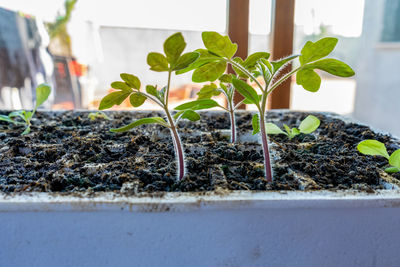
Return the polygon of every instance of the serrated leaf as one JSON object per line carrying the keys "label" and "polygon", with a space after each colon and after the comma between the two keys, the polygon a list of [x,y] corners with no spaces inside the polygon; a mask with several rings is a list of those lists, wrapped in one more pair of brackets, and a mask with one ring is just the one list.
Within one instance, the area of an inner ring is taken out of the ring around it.
{"label": "serrated leaf", "polygon": [[308,65],[307,68],[318,69],[325,71],[333,75],[341,77],[350,77],[354,75],[355,73],[353,69],[345,63],[336,59],[328,58],[329,59],[324,59],[320,60]]}
{"label": "serrated leaf", "polygon": [[131,93],[132,92],[122,91],[117,91],[109,94],[102,99],[99,106],[99,110],[102,110],[110,108],[115,105],[120,105]]}
{"label": "serrated leaf", "polygon": [[188,110],[186,109],[195,110],[199,110],[212,108],[220,105],[215,101],[211,99],[202,99],[200,100],[196,100],[192,101],[182,104],[175,108],[175,110]]}
{"label": "serrated leaf", "polygon": [[41,84],[37,86],[36,91],[36,101],[35,110],[47,100],[51,92],[51,87],[47,84]]}
{"label": "serrated leaf", "polygon": [[305,89],[311,92],[316,92],[320,89],[321,79],[317,73],[310,69],[300,69],[296,74],[296,83],[301,86]]}
{"label": "serrated leaf", "polygon": [[266,123],[266,133],[269,134],[280,134],[289,135],[286,133],[277,126],[276,124],[272,123]]}
{"label": "serrated leaf", "polygon": [[146,101],[147,97],[139,93],[134,93],[130,95],[130,102],[133,107],[138,107],[140,106]]}
{"label": "serrated leaf", "polygon": [[182,74],[198,68],[208,63],[213,62],[221,61],[222,59],[219,57],[215,55],[210,53],[208,50],[204,49],[198,49],[194,51],[200,54],[199,55],[198,59],[187,67],[183,69],[176,71],[176,74]]}
{"label": "serrated leaf", "polygon": [[300,132],[305,134],[309,134],[313,132],[318,128],[320,124],[320,120],[316,117],[312,115],[309,115],[300,123],[299,128]]}
{"label": "serrated leaf", "polygon": [[259,100],[257,92],[256,93],[255,89],[245,82],[241,80],[234,78],[232,81],[232,83],[236,90],[243,96],[247,99],[254,104],[259,105]]}
{"label": "serrated leaf", "polygon": [[390,155],[389,159],[389,163],[390,165],[395,167],[400,168],[400,149],[399,149],[395,151]]}
{"label": "serrated leaf", "polygon": [[212,84],[204,85],[197,94],[198,95],[198,99],[209,99],[214,96],[218,96],[221,92],[218,88],[214,83],[210,83]]}
{"label": "serrated leaf", "polygon": [[218,61],[220,62],[211,62],[204,65],[198,68],[193,72],[192,79],[193,82],[205,82],[209,81],[212,82],[219,78],[225,71],[226,69],[226,62],[222,61]]}
{"label": "serrated leaf", "polygon": [[127,83],[119,81],[115,81],[117,82],[112,82],[111,85],[112,88],[115,89],[121,90],[127,92],[133,92],[133,91]]}
{"label": "serrated leaf", "polygon": [[169,69],[168,65],[168,61],[166,57],[160,53],[154,52],[152,52],[148,54],[147,59],[147,63],[150,67],[150,71],[151,70],[159,72],[168,71]]}
{"label": "serrated leaf", "polygon": [[389,155],[384,144],[376,140],[369,139],[361,142],[357,145],[357,148],[359,152],[365,155],[383,156],[384,157],[388,159],[389,159]]}
{"label": "serrated leaf", "polygon": [[140,90],[141,84],[141,83],[138,77],[134,75],[125,73],[121,73],[120,75],[121,79],[125,81],[128,86],[135,89]]}
{"label": "serrated leaf", "polygon": [[129,124],[123,127],[110,129],[111,132],[123,132],[128,131],[138,126],[148,124],[158,124],[169,128],[170,127],[166,121],[163,118],[159,117],[151,117],[147,118],[143,118]]}
{"label": "serrated leaf", "polygon": [[151,95],[157,97],[158,97],[158,93],[156,87],[151,85],[147,85],[146,88],[146,92]]}
{"label": "serrated leaf", "polygon": [[270,54],[266,52],[255,52],[247,57],[246,59],[243,63],[243,65],[246,69],[255,67],[257,63],[260,59],[264,59],[267,60],[270,56]]}
{"label": "serrated leaf", "polygon": [[184,50],[186,46],[186,43],[183,37],[182,33],[179,32],[174,34],[167,38],[163,45],[164,49],[164,52],[167,57],[167,61],[172,65],[170,66],[175,66],[180,56]]}
{"label": "serrated leaf", "polygon": [[187,68],[187,67],[198,59],[199,55],[199,53],[195,52],[188,52],[190,53],[186,53],[179,57],[178,62],[177,60],[175,67],[172,69],[175,71]]}
{"label": "serrated leaf", "polygon": [[[246,78],[245,79],[249,78],[247,74],[246,74],[234,65],[232,65],[232,67],[237,75],[242,78]],[[236,57],[232,59],[234,60],[233,61],[242,66],[243,67],[244,62],[240,57]]]}
{"label": "serrated leaf", "polygon": [[237,44],[233,44],[229,38],[228,36],[223,36],[216,32],[209,31],[207,32],[203,32],[202,35],[202,39],[204,44],[207,49],[213,53],[222,57],[231,58],[234,56],[237,50]]}
{"label": "serrated leaf", "polygon": [[254,135],[260,132],[260,131],[259,115],[258,114],[254,114],[252,117],[252,126],[253,130],[252,134]]}
{"label": "serrated leaf", "polygon": [[187,119],[191,121],[195,121],[200,120],[200,116],[199,114],[192,110],[187,110],[183,111],[183,112],[181,116],[182,119]]}
{"label": "serrated leaf", "polygon": [[301,55],[293,55],[286,57],[279,60],[270,62],[273,67],[273,73],[275,73],[283,66],[287,63],[296,58],[300,56]]}
{"label": "serrated leaf", "polygon": [[315,42],[308,41],[304,46],[301,51],[300,61],[301,65],[320,59],[328,55],[332,52],[336,45],[339,39],[331,37],[327,37],[322,39],[321,39],[314,43]]}

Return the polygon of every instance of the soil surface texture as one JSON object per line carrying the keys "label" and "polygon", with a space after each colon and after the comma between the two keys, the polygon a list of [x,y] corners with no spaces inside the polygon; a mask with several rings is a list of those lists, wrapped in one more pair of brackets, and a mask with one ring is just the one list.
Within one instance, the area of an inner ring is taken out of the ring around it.
{"label": "soil surface texture", "polygon": [[[360,155],[356,149],[357,144],[364,139],[374,139],[385,143],[390,154],[400,147],[399,141],[388,135],[377,133],[366,126],[343,121],[338,117],[330,114],[291,112],[281,111],[268,113],[267,121],[296,127],[310,113],[321,119],[321,126],[314,133],[307,135],[301,134],[291,140],[284,135],[270,135],[269,140],[273,167],[274,181],[270,184],[264,179],[262,151],[257,135],[253,136],[251,122],[252,114],[248,112],[238,112],[236,117],[239,142],[233,145],[229,141],[230,128],[228,114],[221,112],[205,112],[199,122],[180,121],[179,126],[180,136],[184,145],[186,164],[186,176],[180,181],[176,181],[176,164],[172,140],[168,129],[155,125],[145,125],[124,133],[110,133],[109,128],[122,126],[137,118],[163,115],[159,112],[106,112],[113,120],[100,119],[92,120],[88,118],[89,112],[38,112],[33,119],[32,133],[22,136],[23,126],[16,126],[0,121],[0,191],[8,193],[13,192],[94,192],[103,191],[130,194],[145,192],[184,192],[244,190],[340,190],[350,189],[371,192],[380,189],[397,189],[400,184],[400,174],[388,174],[384,172],[387,162],[385,158]],[[9,114],[6,110],[0,114]]]}

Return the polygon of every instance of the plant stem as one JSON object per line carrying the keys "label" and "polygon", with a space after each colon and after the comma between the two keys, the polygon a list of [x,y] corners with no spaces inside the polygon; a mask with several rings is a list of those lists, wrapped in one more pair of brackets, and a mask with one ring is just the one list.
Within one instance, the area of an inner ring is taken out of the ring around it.
{"label": "plant stem", "polygon": [[175,155],[177,156],[178,170],[177,175],[177,179],[180,180],[182,179],[185,173],[185,166],[183,150],[180,138],[179,136],[174,122],[167,107],[165,105],[165,112],[167,116],[168,121],[170,125],[170,129],[172,138],[174,143]]}
{"label": "plant stem", "polygon": [[267,139],[266,129],[265,122],[265,112],[260,112],[259,117],[260,127],[260,131],[262,143],[264,160],[264,164],[265,178],[268,182],[272,182],[273,178],[272,175],[270,157]]}
{"label": "plant stem", "polygon": [[261,90],[263,92],[264,92],[264,88],[263,87],[260,83],[249,71],[239,64],[231,60],[227,60],[227,62],[228,62],[232,65],[233,65],[239,69],[247,75],[250,79],[254,81]]}
{"label": "plant stem", "polygon": [[297,68],[291,71],[285,75],[271,86],[271,87],[267,92],[268,95],[274,91],[274,89],[275,89],[282,83],[296,72],[300,70],[302,68],[300,67]]}
{"label": "plant stem", "polygon": [[236,127],[235,118],[235,114],[234,110],[232,101],[229,101],[229,110],[231,126],[231,142],[234,143],[236,142]]}

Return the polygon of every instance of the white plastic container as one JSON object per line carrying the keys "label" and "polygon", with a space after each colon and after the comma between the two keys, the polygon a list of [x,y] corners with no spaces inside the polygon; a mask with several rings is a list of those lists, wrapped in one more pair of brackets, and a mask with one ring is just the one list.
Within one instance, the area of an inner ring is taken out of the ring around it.
{"label": "white plastic container", "polygon": [[373,194],[358,193],[353,191],[341,192],[236,192],[223,195],[210,194],[168,193],[160,197],[124,197],[103,193],[91,197],[77,196],[64,196],[46,193],[15,195],[0,195],[0,266],[264,266],[364,266],[400,266],[400,190],[383,190]]}

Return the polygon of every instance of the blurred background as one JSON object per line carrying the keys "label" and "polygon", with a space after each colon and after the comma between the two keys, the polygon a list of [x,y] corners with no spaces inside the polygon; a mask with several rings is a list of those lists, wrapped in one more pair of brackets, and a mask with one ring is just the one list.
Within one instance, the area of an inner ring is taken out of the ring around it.
{"label": "blurred background", "polygon": [[[310,93],[296,85],[295,78],[284,84],[277,94],[273,95],[269,104],[270,108],[289,108],[294,110],[329,111],[349,116],[400,137],[400,0],[323,0],[145,0],[66,0],[0,0],[0,109],[32,108],[35,86],[45,81],[55,88],[46,108],[55,109],[97,109],[100,100],[111,90],[110,83],[119,79],[119,73],[126,72],[139,76],[143,84],[165,85],[167,78],[165,74],[150,71],[146,63],[147,52],[162,51],[162,42],[175,31],[182,31],[188,45],[186,51],[202,48],[201,31],[208,30],[230,35],[231,39],[239,44],[241,57],[257,51],[272,51],[272,57],[277,58],[298,52],[307,40],[313,41],[326,36],[334,36],[340,39],[332,56],[343,60],[355,69],[357,75],[352,78],[337,78],[321,72],[323,79],[321,89],[316,93]],[[201,85],[192,83],[191,73],[172,77],[171,105],[176,105],[189,98],[195,98]],[[151,103],[146,102],[144,109],[156,109]],[[123,103],[118,109],[130,109],[129,103]]]}

